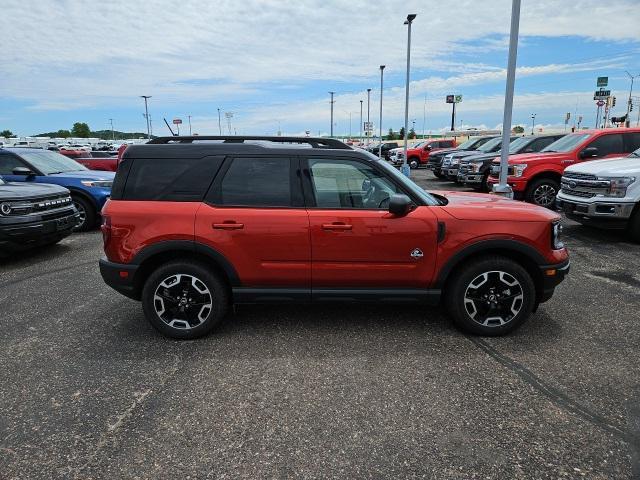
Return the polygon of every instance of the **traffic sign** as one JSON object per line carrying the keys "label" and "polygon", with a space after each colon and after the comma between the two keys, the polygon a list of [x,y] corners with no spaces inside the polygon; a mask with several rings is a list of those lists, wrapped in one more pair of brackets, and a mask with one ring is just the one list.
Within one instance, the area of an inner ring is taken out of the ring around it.
{"label": "traffic sign", "polygon": [[182,124],[182,120],[178,118],[174,119],[173,119],[172,123],[176,125]]}
{"label": "traffic sign", "polygon": [[594,100],[598,100],[603,99],[610,96],[611,92],[610,90],[605,90],[601,89],[594,92]]}
{"label": "traffic sign", "polygon": [[373,126],[373,122],[364,122],[364,130],[367,132],[372,132],[374,128]]}
{"label": "traffic sign", "polygon": [[605,102],[603,100],[599,100],[596,102],[597,106],[601,107],[605,105]]}
{"label": "traffic sign", "polygon": [[454,95],[447,95],[446,98],[446,103],[454,103],[455,97]]}
{"label": "traffic sign", "polygon": [[597,87],[606,87],[608,84],[608,77],[597,77]]}
{"label": "traffic sign", "polygon": [[460,103],[462,100],[462,95],[456,95],[455,98],[455,103]]}

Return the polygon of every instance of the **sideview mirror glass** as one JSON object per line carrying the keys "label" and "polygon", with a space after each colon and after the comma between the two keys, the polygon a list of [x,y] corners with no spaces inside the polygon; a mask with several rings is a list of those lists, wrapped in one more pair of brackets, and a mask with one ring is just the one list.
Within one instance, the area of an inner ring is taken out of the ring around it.
{"label": "sideview mirror glass", "polygon": [[408,214],[411,210],[412,206],[412,202],[410,198],[403,194],[395,194],[390,197],[388,211],[392,214],[396,216],[404,216]]}
{"label": "sideview mirror glass", "polygon": [[589,158],[598,157],[599,153],[598,148],[594,147],[587,147],[581,152],[580,153],[580,157],[583,158]]}

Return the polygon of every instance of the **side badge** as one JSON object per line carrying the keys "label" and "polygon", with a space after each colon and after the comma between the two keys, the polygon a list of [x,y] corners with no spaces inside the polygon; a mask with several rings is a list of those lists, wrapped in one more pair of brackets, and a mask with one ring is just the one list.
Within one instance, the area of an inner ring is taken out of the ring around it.
{"label": "side badge", "polygon": [[418,248],[414,248],[410,254],[411,257],[415,259],[418,259],[423,257],[423,251]]}

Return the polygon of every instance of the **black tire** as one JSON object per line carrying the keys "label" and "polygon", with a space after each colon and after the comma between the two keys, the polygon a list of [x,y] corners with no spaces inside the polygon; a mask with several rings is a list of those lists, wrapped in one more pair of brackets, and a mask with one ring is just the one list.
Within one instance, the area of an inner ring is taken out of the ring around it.
{"label": "black tire", "polygon": [[531,183],[527,189],[525,196],[525,200],[530,203],[547,208],[553,209],[555,205],[555,200],[556,196],[559,191],[560,186],[557,180],[550,178],[541,178]]}
{"label": "black tire", "polygon": [[412,169],[417,169],[419,166],[420,165],[419,158],[415,157],[412,157],[408,159],[408,161],[409,167]]}
{"label": "black tire", "polygon": [[627,231],[629,235],[634,242],[640,243],[640,206],[636,206],[635,210],[630,219],[627,227]]}
{"label": "black tire", "polygon": [[77,232],[81,232],[88,231],[94,228],[97,220],[97,213],[94,206],[86,199],[80,196],[72,195],[72,200],[76,208],[80,214],[80,221],[76,227],[73,230]]}
{"label": "black tire", "polygon": [[490,192],[492,188],[490,184],[488,182],[489,177],[489,173],[483,174],[483,178],[480,187],[480,191],[484,193],[486,193]]}
{"label": "black tire", "polygon": [[145,282],[142,293],[142,303],[144,314],[153,327],[164,335],[177,339],[195,339],[208,334],[225,318],[229,305],[229,291],[226,283],[220,276],[203,265],[187,260],[181,261],[177,260],[161,266],[151,273]]}
{"label": "black tire", "polygon": [[499,256],[487,256],[471,262],[456,272],[448,284],[445,293],[445,304],[456,326],[470,333],[485,336],[498,336],[507,334],[517,328],[530,316],[536,301],[536,290],[531,276],[521,265],[510,259]]}
{"label": "black tire", "polygon": [[434,175],[439,179],[442,179],[446,176],[440,171],[433,171]]}

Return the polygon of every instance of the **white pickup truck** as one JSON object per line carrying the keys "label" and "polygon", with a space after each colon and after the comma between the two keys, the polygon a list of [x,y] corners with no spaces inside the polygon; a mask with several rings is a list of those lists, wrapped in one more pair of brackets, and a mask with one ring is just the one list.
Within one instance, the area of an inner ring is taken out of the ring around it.
{"label": "white pickup truck", "polygon": [[640,242],[640,148],[626,157],[585,162],[566,168],[561,179],[561,188],[556,200],[556,206],[571,219],[587,225],[611,229],[626,229],[634,241]]}

